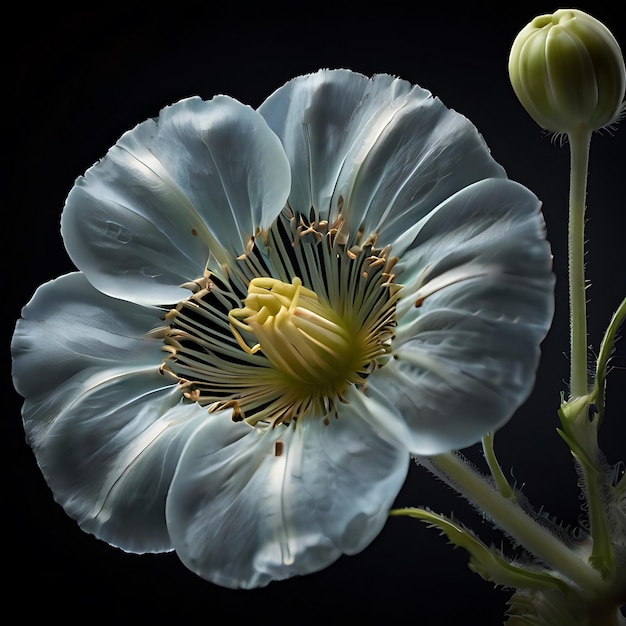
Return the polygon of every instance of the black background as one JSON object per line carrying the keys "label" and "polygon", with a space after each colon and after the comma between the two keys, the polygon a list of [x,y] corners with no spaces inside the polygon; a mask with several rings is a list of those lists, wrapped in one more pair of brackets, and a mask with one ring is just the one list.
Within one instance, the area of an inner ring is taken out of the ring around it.
{"label": "black background", "polygon": [[[499,7],[430,3],[427,8],[388,2],[366,9],[365,2],[348,9],[301,2],[276,11],[263,4],[217,7],[209,2],[180,1],[166,4],[96,3],[86,8],[31,9],[26,3],[5,19],[4,182],[3,291],[6,402],[2,428],[4,556],[4,611],[72,624],[98,622],[173,624],[235,623],[256,618],[262,623],[374,621],[377,614],[418,624],[501,624],[508,594],[468,571],[466,554],[447,545],[437,532],[412,519],[393,519],[364,553],[342,559],[322,572],[252,591],[223,590],[194,576],[172,555],[129,556],[81,532],[55,503],[24,440],[20,417],[21,399],[11,387],[9,343],[15,320],[38,284],[72,270],[59,235],[59,213],[75,178],[101,157],[124,131],[180,98],[196,94],[206,98],[223,92],[255,107],[289,78],[324,67],[345,67],[368,74],[385,71],[422,85],[473,121],[510,177],[530,187],[542,200],[555,260],[557,309],[554,326],[546,339],[535,392],[496,438],[498,457],[532,502],[574,525],[580,512],[577,476],[566,446],[556,434],[559,392],[566,389],[568,337],[566,267],[566,232],[569,150],[540,132],[516,99],[507,77],[507,55],[516,33],[536,15],[551,12],[559,6],[528,2]],[[608,319],[626,292],[624,245],[626,127],[612,135],[606,132],[594,136],[592,144],[587,215],[590,343],[597,347]],[[453,512],[489,540],[501,540],[462,500],[419,468],[413,468],[396,504],[406,506],[427,505],[442,513]],[[626,348],[621,344],[609,380],[607,421],[600,434],[603,448],[611,463],[626,458]],[[607,1],[576,5],[602,20],[625,47],[624,23]],[[477,462],[482,461],[478,447],[466,451]]]}

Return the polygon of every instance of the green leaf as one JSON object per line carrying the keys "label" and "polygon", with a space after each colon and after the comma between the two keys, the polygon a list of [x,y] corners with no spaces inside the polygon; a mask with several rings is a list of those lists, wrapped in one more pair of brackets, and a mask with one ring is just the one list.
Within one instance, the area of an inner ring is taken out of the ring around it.
{"label": "green leaf", "polygon": [[556,590],[563,592],[567,592],[569,588],[563,581],[547,572],[530,569],[512,563],[497,552],[495,548],[490,548],[485,544],[470,531],[449,518],[426,509],[410,507],[401,509],[395,509],[390,512],[390,516],[406,516],[418,519],[424,522],[430,527],[438,528],[448,539],[454,545],[464,549],[470,554],[469,568],[486,580],[504,587],[519,589]]}

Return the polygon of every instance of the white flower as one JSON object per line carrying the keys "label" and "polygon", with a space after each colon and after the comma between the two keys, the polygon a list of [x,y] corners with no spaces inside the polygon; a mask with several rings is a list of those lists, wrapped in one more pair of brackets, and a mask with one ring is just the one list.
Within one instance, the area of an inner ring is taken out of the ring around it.
{"label": "white flower", "polygon": [[127,133],[71,189],[61,220],[66,249],[79,271],[40,286],[17,324],[12,344],[14,386],[25,399],[23,417],[27,437],[56,499],[84,530],[129,552],[175,551],[191,571],[227,587],[253,587],[325,567],[342,555],[360,552],[378,534],[405,479],[411,455],[427,455],[468,446],[504,424],[532,390],[541,341],[553,316],[551,259],[537,197],[507,177],[472,124],[424,90],[385,74],[371,78],[340,69],[298,77],[278,90],[256,111],[226,96],[181,100]]}

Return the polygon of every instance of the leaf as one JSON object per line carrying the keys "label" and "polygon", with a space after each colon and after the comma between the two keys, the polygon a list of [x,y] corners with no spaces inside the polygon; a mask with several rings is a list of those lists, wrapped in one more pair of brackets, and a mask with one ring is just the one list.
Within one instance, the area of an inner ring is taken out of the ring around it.
{"label": "leaf", "polygon": [[466,550],[470,554],[469,568],[486,580],[504,587],[519,589],[552,590],[567,592],[569,588],[566,583],[547,572],[530,569],[514,564],[485,544],[468,529],[458,524],[451,519],[426,509],[410,507],[401,509],[394,509],[389,514],[393,516],[409,516],[424,522],[430,527],[438,528],[448,539],[451,543]]}

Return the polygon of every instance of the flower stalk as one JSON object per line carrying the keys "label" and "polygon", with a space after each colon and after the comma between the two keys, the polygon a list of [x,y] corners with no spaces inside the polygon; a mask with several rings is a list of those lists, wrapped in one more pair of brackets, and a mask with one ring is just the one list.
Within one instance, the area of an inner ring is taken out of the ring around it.
{"label": "flower stalk", "polygon": [[570,308],[570,397],[574,399],[584,396],[588,391],[586,295],[584,264],[584,236],[585,206],[590,144],[592,131],[586,126],[580,125],[569,133],[571,173],[570,180],[568,239],[569,296]]}
{"label": "flower stalk", "polygon": [[460,493],[471,501],[499,527],[513,537],[527,550],[572,581],[583,595],[594,595],[603,593],[603,582],[599,573],[547,530],[533,519],[514,501],[504,496],[491,486],[456,453],[451,452],[433,456],[428,459],[440,472],[444,474],[443,478]]}

